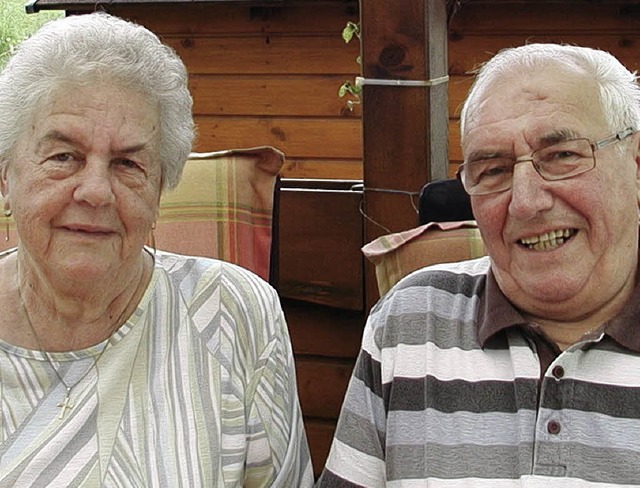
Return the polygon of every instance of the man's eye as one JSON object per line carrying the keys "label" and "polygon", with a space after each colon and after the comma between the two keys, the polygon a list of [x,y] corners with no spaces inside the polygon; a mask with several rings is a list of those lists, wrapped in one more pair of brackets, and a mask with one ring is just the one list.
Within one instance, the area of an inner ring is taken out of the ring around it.
{"label": "man's eye", "polygon": [[561,160],[572,159],[581,157],[583,156],[579,154],[571,151],[565,150],[561,150],[563,151],[559,151],[551,152],[546,155],[546,159],[550,161],[557,160]]}
{"label": "man's eye", "polygon": [[511,172],[511,165],[507,163],[501,162],[483,162],[477,165],[477,179],[490,178],[494,178],[503,176]]}

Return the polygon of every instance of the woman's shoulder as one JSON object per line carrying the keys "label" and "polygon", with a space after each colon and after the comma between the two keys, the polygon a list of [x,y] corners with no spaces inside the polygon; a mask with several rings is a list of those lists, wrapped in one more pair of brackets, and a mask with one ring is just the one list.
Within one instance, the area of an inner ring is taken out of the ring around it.
{"label": "woman's shoulder", "polygon": [[156,268],[175,288],[180,290],[182,297],[206,294],[217,294],[222,290],[229,291],[227,295],[230,299],[234,296],[247,298],[252,297],[263,297],[271,302],[276,293],[270,285],[260,277],[251,271],[235,264],[211,258],[176,254],[163,251],[156,251],[155,256]]}

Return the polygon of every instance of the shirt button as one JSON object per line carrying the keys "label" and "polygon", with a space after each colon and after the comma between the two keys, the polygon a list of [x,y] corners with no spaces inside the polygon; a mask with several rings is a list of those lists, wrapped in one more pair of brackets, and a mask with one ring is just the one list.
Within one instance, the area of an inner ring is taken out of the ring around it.
{"label": "shirt button", "polygon": [[550,421],[549,421],[547,425],[547,429],[549,433],[555,435],[559,433],[561,429],[561,427],[560,423],[554,420]]}
{"label": "shirt button", "polygon": [[565,373],[564,369],[563,367],[558,365],[559,366],[555,366],[552,371],[552,375],[557,379],[559,379],[563,377]]}

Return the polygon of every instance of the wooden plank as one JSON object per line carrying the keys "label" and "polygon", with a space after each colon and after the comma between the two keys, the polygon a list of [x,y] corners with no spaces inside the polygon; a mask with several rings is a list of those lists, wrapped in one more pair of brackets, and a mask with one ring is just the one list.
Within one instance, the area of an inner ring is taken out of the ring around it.
{"label": "wooden plank", "polygon": [[281,189],[280,195],[279,242],[279,292],[282,297],[289,298],[351,310],[362,311],[364,306],[363,289],[363,257],[360,249],[363,244],[363,232],[359,209],[362,193],[354,191],[308,190]]}
{"label": "wooden plank", "polygon": [[183,60],[192,74],[315,74],[348,73],[353,72],[358,52],[358,43],[345,44],[340,35],[318,36],[291,36],[266,33],[258,37],[183,37],[165,36],[164,40],[176,50]]}
{"label": "wooden plank", "polygon": [[640,33],[624,35],[610,34],[570,34],[558,33],[554,35],[532,35],[527,32],[517,34],[505,36],[479,35],[464,35],[449,41],[449,73],[455,75],[463,75],[489,59],[501,49],[536,42],[545,42],[566,43],[599,48],[609,52],[618,58],[629,70],[640,70]]}
{"label": "wooden plank", "polygon": [[510,32],[525,32],[537,34],[566,33],[581,31],[588,31],[592,33],[615,32],[620,34],[637,32],[640,27],[640,13],[637,6],[623,5],[629,2],[619,2],[619,4],[604,4],[600,2],[571,2],[565,1],[552,4],[547,2],[515,3],[503,3],[499,5],[488,6],[486,1],[481,3],[472,1],[464,3],[453,19],[449,28],[450,36],[457,36],[459,32],[469,33],[489,33],[499,35]]}
{"label": "wooden plank", "polygon": [[[136,21],[156,32],[164,34],[200,35],[241,33],[246,34],[281,33],[328,33],[339,37],[347,21],[358,21],[357,1],[343,1],[334,3],[290,4],[279,7],[257,7],[246,4],[231,4],[227,3],[176,5],[154,5],[151,10],[148,5],[128,5],[110,6],[109,10],[120,16]],[[313,21],[309,18],[312,12]]]}
{"label": "wooden plank", "polygon": [[353,361],[335,361],[297,356],[296,361],[297,380],[300,402],[303,413],[306,417],[310,417],[333,420],[338,418],[343,400],[354,365]]}
{"label": "wooden plank", "polygon": [[356,71],[347,74],[309,76],[305,75],[289,75],[285,76],[267,75],[247,76],[249,75],[221,76],[194,75],[190,79],[190,89],[194,99],[194,114],[199,115],[228,115],[277,116],[302,116],[360,118],[360,107],[356,105],[353,111],[349,110],[346,104],[347,98],[338,97],[338,90],[345,81],[353,81]]}
{"label": "wooden plank", "polygon": [[328,159],[312,158],[308,159],[287,157],[284,165],[280,173],[283,178],[329,179],[339,179],[362,180],[363,176],[363,165],[361,159]]}
{"label": "wooden plank", "polygon": [[316,304],[283,298],[282,303],[295,355],[308,355],[349,359],[353,360],[357,355],[360,347],[363,328],[366,318],[363,312],[357,311],[343,310]]}
{"label": "wooden plank", "polygon": [[232,148],[265,145],[275,146],[284,152],[287,157],[295,158],[362,159],[361,132],[360,120],[343,118],[329,119],[321,118],[243,117],[198,116],[195,118],[198,128],[198,140],[196,146],[197,151],[212,151]]}
{"label": "wooden plank", "polygon": [[[362,107],[364,171],[365,187],[401,191],[413,191],[416,186],[431,179],[446,177],[448,168],[447,141],[448,118],[447,85],[441,84],[432,87],[382,86],[373,84],[364,86]],[[364,79],[431,80],[447,75],[447,37],[446,0],[403,0],[401,9],[386,0],[360,0],[362,35],[362,66]],[[416,225],[416,215],[410,199],[403,195],[380,192],[365,192],[365,211],[376,225],[367,220],[365,236],[367,242],[387,232],[405,230]],[[377,295],[377,288],[372,266],[365,266],[367,307],[372,306]]]}
{"label": "wooden plank", "polygon": [[334,434],[337,422],[310,418],[304,420],[310,451],[313,466],[314,476],[317,479],[321,473],[327,459]]}

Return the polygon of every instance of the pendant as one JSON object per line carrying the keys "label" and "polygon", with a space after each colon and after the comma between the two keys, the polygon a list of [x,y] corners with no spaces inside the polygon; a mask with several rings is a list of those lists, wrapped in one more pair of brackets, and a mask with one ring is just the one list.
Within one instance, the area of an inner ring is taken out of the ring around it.
{"label": "pendant", "polygon": [[63,419],[65,415],[67,410],[71,410],[74,406],[70,403],[70,389],[67,389],[67,393],[63,402],[57,404],[57,406],[61,409],[60,413],[58,417],[59,419]]}

